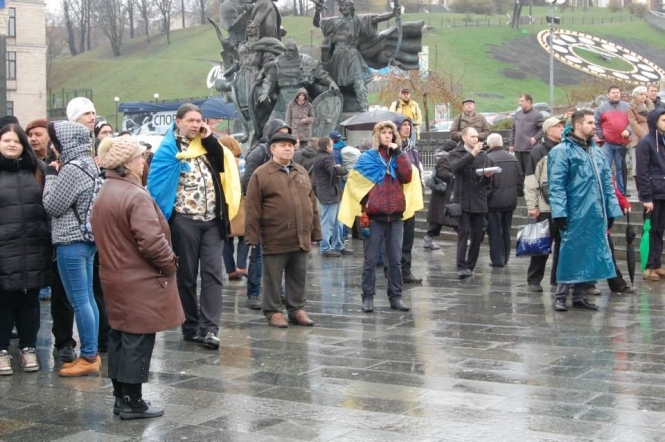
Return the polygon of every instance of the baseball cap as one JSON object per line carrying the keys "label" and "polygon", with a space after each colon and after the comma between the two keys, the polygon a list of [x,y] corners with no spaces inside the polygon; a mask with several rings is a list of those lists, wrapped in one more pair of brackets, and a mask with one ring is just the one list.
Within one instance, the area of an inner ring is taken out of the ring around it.
{"label": "baseball cap", "polygon": [[340,132],[338,131],[334,131],[330,133],[329,137],[335,142],[336,142],[343,138]]}
{"label": "baseball cap", "polygon": [[544,121],[543,126],[542,125],[543,132],[547,132],[548,129],[554,126],[561,124],[563,124],[562,121],[555,117],[551,117]]}
{"label": "baseball cap", "polygon": [[473,102],[475,105],[475,100],[474,100],[470,98],[465,98],[462,102],[462,104],[464,104],[468,102]]}
{"label": "baseball cap", "polygon": [[401,91],[401,93],[410,93],[410,89],[408,88],[403,88]]}

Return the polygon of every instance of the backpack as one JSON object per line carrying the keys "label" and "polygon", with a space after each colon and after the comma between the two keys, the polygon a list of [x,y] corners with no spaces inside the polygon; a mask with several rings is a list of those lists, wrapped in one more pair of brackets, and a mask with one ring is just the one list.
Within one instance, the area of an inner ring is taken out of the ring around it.
{"label": "backpack", "polygon": [[93,205],[105,181],[105,173],[101,171],[96,165],[94,171],[88,163],[77,160],[73,160],[68,163],[80,169],[93,180],[93,187],[90,202],[85,212],[83,220],[81,219],[76,206],[76,201],[72,206],[74,214],[79,224],[80,230],[84,241],[89,242],[94,242],[94,237],[91,222],[91,217]]}

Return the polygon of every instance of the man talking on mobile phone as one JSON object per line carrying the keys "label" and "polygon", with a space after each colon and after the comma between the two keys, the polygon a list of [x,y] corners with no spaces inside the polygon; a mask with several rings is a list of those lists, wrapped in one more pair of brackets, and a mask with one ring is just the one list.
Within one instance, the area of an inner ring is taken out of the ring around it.
{"label": "man talking on mobile phone", "polygon": [[[186,319],[182,326],[183,340],[202,344],[206,348],[219,349],[218,332],[222,306],[222,258],[224,241],[228,235],[230,219],[236,215],[240,202],[240,181],[234,156],[215,139],[210,128],[203,120],[201,111],[196,105],[185,103],[177,110],[175,123],[169,130],[154,156],[148,178],[147,188],[170,224],[174,251],[179,258],[177,280],[179,293]],[[201,279],[200,302],[197,296],[197,279],[200,270]]]}

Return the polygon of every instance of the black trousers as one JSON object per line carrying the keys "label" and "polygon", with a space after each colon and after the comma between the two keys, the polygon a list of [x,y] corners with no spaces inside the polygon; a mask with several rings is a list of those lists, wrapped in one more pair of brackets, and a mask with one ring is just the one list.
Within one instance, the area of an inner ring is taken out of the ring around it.
{"label": "black trousers", "polygon": [[[537,218],[537,222],[541,222],[547,219],[549,221],[550,233],[553,239],[552,252],[552,257],[553,261],[550,276],[550,285],[557,285],[556,274],[558,263],[558,258],[560,246],[560,233],[558,229],[551,219],[551,213],[542,212]],[[544,276],[549,255],[541,255],[531,257],[529,266],[527,272],[527,283],[530,285],[540,284]]]}
{"label": "black trousers", "polygon": [[52,332],[54,336],[54,345],[58,350],[66,346],[76,347],[76,342],[73,337],[74,311],[68,299],[58,271],[57,261],[53,260],[53,274],[54,274],[51,297],[51,314],[53,322],[52,327]]}
{"label": "black trousers", "polygon": [[651,219],[650,246],[649,255],[646,266],[646,269],[657,269],[661,267],[661,258],[663,250],[663,236],[665,229],[665,200],[653,200],[653,210],[650,214]]}
{"label": "black trousers", "polygon": [[412,255],[412,251],[415,235],[415,216],[403,221],[404,228],[402,250],[401,267],[403,276],[407,276],[411,274]]}
{"label": "black trousers", "polygon": [[111,329],[109,333],[108,350],[108,377],[121,383],[136,384],[144,383],[148,381],[149,368],[154,346],[156,333],[144,334],[134,334]]}
{"label": "black trousers", "polygon": [[513,211],[493,212],[487,214],[488,225],[487,232],[489,239],[490,259],[492,266],[505,266],[509,261],[511,249],[511,230]]}
{"label": "black trousers", "polygon": [[36,347],[37,336],[40,324],[40,312],[39,289],[29,290],[25,293],[22,291],[0,292],[0,350],[7,350],[9,347],[11,332],[15,323],[19,337],[19,348]]}
{"label": "black trousers", "polygon": [[98,346],[100,351],[104,351],[108,346],[108,338],[110,330],[103,294],[103,292],[99,275],[99,255],[97,252],[94,257],[93,268],[93,287],[94,297],[98,308],[99,314]]}
{"label": "black trousers", "polygon": [[607,279],[608,284],[610,291],[616,292],[627,286],[627,283],[624,279],[617,265],[615,254],[613,241],[609,232],[607,236],[611,252],[613,262],[616,274],[614,278]]}
{"label": "black trousers", "polygon": [[514,153],[515,157],[518,161],[521,169],[524,174],[525,172],[525,168],[530,156],[531,152],[532,151],[528,151],[522,152],[515,151]]}
{"label": "black trousers", "polygon": [[457,250],[457,270],[473,270],[476,266],[479,254],[480,244],[482,240],[485,217],[486,213],[472,213],[463,211],[459,219]]}
{"label": "black trousers", "polygon": [[[174,252],[179,258],[179,266],[177,272],[177,281],[179,293],[186,319],[182,327],[183,336],[191,336],[199,332],[204,335],[211,331],[217,336],[222,308],[222,259],[224,243],[216,220],[210,221],[203,221],[193,220],[176,212],[170,220]],[[197,291],[197,278],[199,274],[199,267],[201,280],[200,295],[200,303]]]}

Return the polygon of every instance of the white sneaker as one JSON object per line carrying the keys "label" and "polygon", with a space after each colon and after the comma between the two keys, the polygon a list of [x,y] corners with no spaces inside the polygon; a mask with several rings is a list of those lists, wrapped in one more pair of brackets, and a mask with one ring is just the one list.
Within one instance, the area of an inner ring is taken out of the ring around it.
{"label": "white sneaker", "polygon": [[25,348],[21,351],[20,360],[21,366],[25,372],[30,372],[39,371],[40,367],[36,353],[34,348]]}
{"label": "white sneaker", "polygon": [[5,375],[12,375],[13,373],[11,365],[11,357],[5,349],[0,352],[0,375],[4,376]]}

